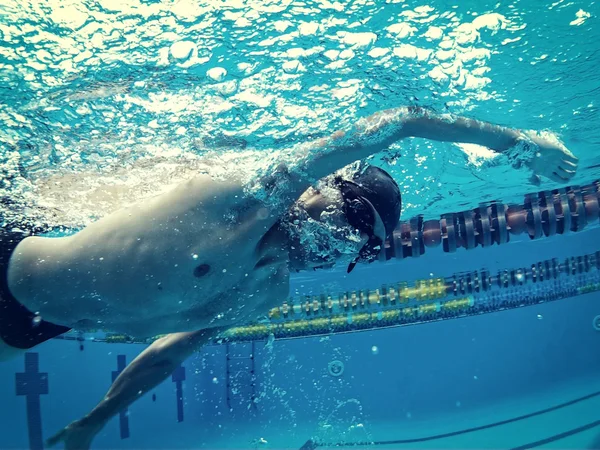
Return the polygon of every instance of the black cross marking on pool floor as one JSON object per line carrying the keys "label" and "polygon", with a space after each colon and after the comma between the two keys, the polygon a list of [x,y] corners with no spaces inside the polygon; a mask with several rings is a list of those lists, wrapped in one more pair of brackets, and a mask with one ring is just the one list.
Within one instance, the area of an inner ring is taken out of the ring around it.
{"label": "black cross marking on pool floor", "polygon": [[43,450],[42,427],[40,404],[40,396],[45,395],[49,393],[48,374],[39,372],[39,353],[25,353],[25,372],[15,374],[16,384],[16,396],[26,396],[28,430],[29,438],[29,445],[31,450]]}
{"label": "black cross marking on pool floor", "polygon": [[184,419],[183,400],[182,381],[185,381],[185,368],[180,365],[175,370],[172,375],[172,381],[176,383],[176,390],[177,410],[177,414],[178,422],[182,422]]}
{"label": "black cross marking on pool floor", "polygon": [[[127,408],[120,412],[119,416],[120,430],[120,435],[121,439],[127,439],[130,435],[129,431],[128,412]],[[117,355],[117,370],[112,372],[112,382],[114,382],[121,373],[126,367],[126,355]]]}

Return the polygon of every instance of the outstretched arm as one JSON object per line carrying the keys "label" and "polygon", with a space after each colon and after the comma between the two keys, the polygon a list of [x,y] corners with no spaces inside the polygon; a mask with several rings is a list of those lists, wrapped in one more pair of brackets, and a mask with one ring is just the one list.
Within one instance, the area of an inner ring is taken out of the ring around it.
{"label": "outstretched arm", "polygon": [[216,336],[220,329],[210,329],[191,332],[170,334],[157,340],[134,359],[116,379],[105,396],[91,412],[82,418],[73,422],[46,442],[48,446],[53,446],[60,442],[64,442],[66,450],[81,450],[89,448],[94,437],[105,425],[110,419],[164,380],[186,359],[203,345]]}
{"label": "outstretched arm", "polygon": [[337,132],[326,138],[318,140],[307,146],[304,155],[300,155],[296,162],[286,167],[290,174],[286,189],[290,199],[294,200],[316,180],[323,178],[353,162],[385,150],[394,143],[408,137],[419,137],[438,141],[477,144],[499,153],[510,151],[513,155],[519,152],[523,153],[517,157],[531,168],[536,175],[541,175],[561,183],[568,181],[574,174],[577,167],[577,159],[564,145],[536,136],[531,132],[508,128],[477,120],[445,114],[436,114],[428,109],[416,107],[401,107],[378,112],[368,117],[359,120],[350,130]]}
{"label": "outstretched arm", "polygon": [[[322,157],[322,161],[333,168],[340,164],[353,162],[340,156],[340,150],[350,151],[358,156],[366,157],[386,149],[392,144],[408,137],[417,137],[446,142],[465,143],[481,145],[499,153],[505,152],[523,143],[523,150],[529,150],[530,154],[522,156],[530,158],[529,166],[539,174],[560,182],[566,181],[574,175],[578,160],[562,144],[549,141],[536,136],[531,132],[499,126],[490,123],[448,114],[436,114],[428,109],[416,107],[403,107],[381,111],[359,121],[349,133],[337,133],[327,139],[321,141],[321,145],[327,145],[336,150]],[[540,160],[543,164],[536,164],[536,159]]]}
{"label": "outstretched arm", "polygon": [[515,145],[521,136],[521,131],[467,118],[453,116],[448,114],[436,115],[432,112],[423,108],[411,107],[385,111],[376,114],[369,120],[376,121],[375,117],[384,122],[387,120],[392,123],[396,120],[401,120],[404,137],[419,137],[438,141],[468,143],[484,146],[499,153],[507,150]]}
{"label": "outstretched arm", "polygon": [[419,108],[407,108],[409,117],[404,126],[406,132],[409,136],[425,138],[440,141],[470,143],[484,146],[499,153],[504,153],[510,150],[513,155],[529,167],[536,175],[540,175],[560,183],[566,182],[573,177],[577,169],[578,159],[561,143],[557,140],[551,140],[538,136],[533,131],[512,129],[476,120],[448,115],[435,116],[429,111]]}

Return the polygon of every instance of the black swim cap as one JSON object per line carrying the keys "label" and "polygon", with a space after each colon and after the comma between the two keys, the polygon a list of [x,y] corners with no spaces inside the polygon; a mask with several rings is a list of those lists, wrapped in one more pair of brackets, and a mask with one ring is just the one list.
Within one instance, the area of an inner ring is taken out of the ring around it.
{"label": "black swim cap", "polygon": [[384,224],[386,232],[386,238],[390,238],[400,219],[401,209],[401,195],[399,187],[393,178],[385,171],[381,168],[369,165],[366,169],[357,174],[353,177],[353,181],[361,188],[361,195],[369,201],[376,209]]}
{"label": "black swim cap", "polygon": [[[373,262],[385,248],[385,239],[391,238],[393,232],[399,221],[401,209],[401,195],[398,185],[388,173],[381,169],[373,166],[368,166],[367,168],[354,175],[351,181],[336,176],[335,185],[340,189],[344,202],[343,210],[349,223],[361,232],[366,233],[369,238],[368,242],[364,245],[359,254],[350,264],[348,268],[348,273],[352,271],[356,264],[361,261],[366,262]],[[385,235],[376,232],[376,214],[380,217],[385,229]]]}

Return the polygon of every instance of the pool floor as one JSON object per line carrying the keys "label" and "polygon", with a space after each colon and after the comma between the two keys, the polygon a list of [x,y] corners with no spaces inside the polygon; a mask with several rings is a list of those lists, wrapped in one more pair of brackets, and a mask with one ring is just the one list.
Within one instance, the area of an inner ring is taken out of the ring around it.
{"label": "pool floor", "polygon": [[[372,422],[348,425],[345,429],[336,428],[337,434],[311,423],[307,423],[272,429],[262,426],[224,426],[210,437],[201,433],[195,438],[171,436],[176,440],[164,443],[166,447],[176,445],[183,448],[250,448],[293,449],[330,448],[342,445],[354,448],[443,449],[514,449],[527,448],[600,449],[600,375],[594,379],[578,379],[537,394],[517,399],[509,399],[501,403],[467,412],[458,407],[454,414],[417,421],[407,417],[395,420]],[[372,442],[371,446],[357,443]],[[258,443],[262,437],[267,443]],[[160,436],[161,441],[168,436]]]}

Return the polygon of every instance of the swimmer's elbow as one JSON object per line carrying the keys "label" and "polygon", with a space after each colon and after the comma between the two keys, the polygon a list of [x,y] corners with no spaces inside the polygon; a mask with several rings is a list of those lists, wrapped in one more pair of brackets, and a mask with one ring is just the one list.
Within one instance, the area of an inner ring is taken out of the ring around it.
{"label": "swimmer's elbow", "polygon": [[348,149],[352,149],[370,152],[379,151],[385,149],[394,143],[406,137],[410,137],[410,131],[414,126],[412,118],[418,114],[425,114],[412,107],[399,107],[391,109],[383,110],[361,119],[356,124],[352,133],[338,138],[338,142],[343,142]]}
{"label": "swimmer's elbow", "polygon": [[414,106],[403,106],[393,110],[393,114],[397,125],[401,130],[402,137],[418,137],[423,134],[424,128],[431,124],[431,121],[435,116],[434,112],[426,107]]}

